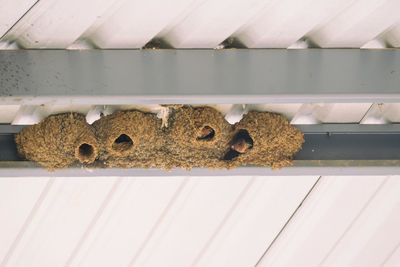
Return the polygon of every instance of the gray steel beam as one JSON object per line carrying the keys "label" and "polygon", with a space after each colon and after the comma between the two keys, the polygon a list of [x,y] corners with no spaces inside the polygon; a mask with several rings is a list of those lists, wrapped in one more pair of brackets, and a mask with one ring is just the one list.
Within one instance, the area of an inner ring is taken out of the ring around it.
{"label": "gray steel beam", "polygon": [[230,50],[103,50],[81,51],[51,50],[0,51],[0,104],[16,104],[37,105],[49,103],[60,104],[144,104],[148,103],[165,104],[262,103],[349,102],[400,102],[400,50],[318,49],[296,50],[270,49],[232,49]]}

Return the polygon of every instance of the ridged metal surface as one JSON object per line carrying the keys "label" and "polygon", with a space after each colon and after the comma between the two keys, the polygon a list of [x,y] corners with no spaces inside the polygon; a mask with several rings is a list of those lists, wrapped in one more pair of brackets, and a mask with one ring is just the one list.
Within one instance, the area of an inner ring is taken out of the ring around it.
{"label": "ridged metal surface", "polygon": [[[2,237],[0,249],[0,262],[5,266],[186,266],[194,265],[203,266],[251,266],[255,264],[317,180],[319,177],[218,177],[194,177],[126,178],[111,177],[107,178],[22,178],[0,179],[1,202],[0,211],[7,216],[0,221],[0,232]],[[259,232],[261,226],[268,231]],[[14,203],[12,207],[5,203]]]}
{"label": "ridged metal surface", "polygon": [[299,48],[318,47],[329,48],[333,47],[376,48],[399,47],[400,33],[399,29],[400,17],[399,12],[400,2],[396,0],[330,0],[326,1],[312,0],[220,0],[216,1],[204,0],[178,0],[166,1],[160,0],[138,1],[108,0],[42,0],[38,1],[32,0],[23,1],[1,0],[0,5],[3,14],[0,18],[0,40],[2,49],[31,48],[60,48],[81,49],[104,48],[127,48],[158,47],[189,48],[210,48],[237,47],[260,48]]}
{"label": "ridged metal surface", "polygon": [[82,177],[0,178],[0,211],[3,215],[0,221],[0,261],[3,266],[235,266],[287,266],[398,266],[400,237],[398,233],[400,193],[400,176],[334,177],[325,176],[265,177],[258,176],[212,177],[170,177],[98,177],[86,178]]}
{"label": "ridged metal surface", "polygon": [[399,214],[400,202],[400,178],[396,177],[369,177],[365,179],[358,177],[322,177],[277,239],[268,249],[258,266],[397,266],[399,262],[399,249],[400,241],[397,228],[400,218]]}

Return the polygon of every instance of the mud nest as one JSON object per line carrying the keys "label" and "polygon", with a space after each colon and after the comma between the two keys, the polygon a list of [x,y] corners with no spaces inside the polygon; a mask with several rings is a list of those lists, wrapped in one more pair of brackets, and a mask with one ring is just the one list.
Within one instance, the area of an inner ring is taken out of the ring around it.
{"label": "mud nest", "polygon": [[98,155],[98,143],[94,132],[91,126],[87,124],[84,115],[76,113],[67,113],[50,116],[38,124],[24,128],[20,133],[16,134],[15,139],[19,154],[26,159],[34,161],[49,169],[63,168],[69,166],[75,162],[79,162],[88,164],[94,162]]}
{"label": "mud nest", "polygon": [[92,125],[87,124],[84,115],[75,113],[62,114],[51,116],[40,123],[23,129],[15,138],[19,153],[27,159],[35,161],[49,169],[64,168],[76,162],[88,164],[98,159],[96,166],[131,168],[153,168],[170,169],[175,167],[189,169],[195,167],[218,168],[230,168],[249,165],[258,166],[269,166],[276,168],[291,165],[294,154],[300,150],[304,140],[303,134],[282,116],[274,113],[252,111],[245,115],[242,120],[234,125],[229,124],[220,112],[210,107],[196,107],[175,105],[170,107],[167,124],[158,118],[156,114],[143,112],[138,110],[120,111],[101,118]]}
{"label": "mud nest", "polygon": [[107,167],[119,167],[130,168],[134,167],[147,168],[153,167],[166,169],[170,165],[170,161],[166,156],[165,147],[166,139],[162,128],[162,124],[161,120],[157,118],[155,114],[134,110],[132,111],[120,111],[101,118],[93,124],[100,144],[100,154],[99,158]]}
{"label": "mud nest", "polygon": [[243,165],[266,166],[270,166],[275,169],[291,165],[294,154],[300,150],[304,141],[304,137],[300,130],[289,124],[288,120],[281,115],[272,113],[252,111],[242,117],[244,118],[234,126],[234,134],[230,143],[230,147],[224,157],[225,160],[230,162],[230,166],[234,167]]}
{"label": "mud nest", "polygon": [[229,147],[229,142],[233,133],[233,127],[224,118],[222,114],[216,110],[210,107],[198,107],[184,106],[173,109],[170,118],[170,126],[168,130],[168,148],[169,154],[173,160],[173,166],[189,169],[193,167],[223,168],[228,166],[226,162],[222,160],[224,154]]}

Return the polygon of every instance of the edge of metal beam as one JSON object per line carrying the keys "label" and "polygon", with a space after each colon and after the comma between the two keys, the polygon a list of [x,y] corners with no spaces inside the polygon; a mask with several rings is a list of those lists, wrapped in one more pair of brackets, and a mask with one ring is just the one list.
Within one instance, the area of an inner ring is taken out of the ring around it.
{"label": "edge of metal beam", "polygon": [[[330,134],[388,134],[394,133],[393,134],[400,134],[400,123],[384,124],[367,124],[345,123],[326,123],[322,124],[293,125],[306,134],[319,134],[323,133]],[[0,127],[1,130],[1,124]]]}
{"label": "edge of metal beam", "polygon": [[203,169],[197,168],[190,170],[175,169],[167,171],[156,169],[127,169],[111,168],[107,169],[101,168],[95,168],[75,167],[53,171],[49,171],[40,167],[34,163],[25,161],[19,162],[0,162],[0,177],[83,177],[109,177],[113,176],[130,177],[188,176],[280,176],[297,176],[312,175],[327,176],[331,175],[338,176],[348,176],[395,175],[400,175],[400,160],[368,161],[330,161],[294,161],[293,167],[287,167],[277,170],[273,170],[269,168],[255,167],[241,167],[229,170],[223,170]]}

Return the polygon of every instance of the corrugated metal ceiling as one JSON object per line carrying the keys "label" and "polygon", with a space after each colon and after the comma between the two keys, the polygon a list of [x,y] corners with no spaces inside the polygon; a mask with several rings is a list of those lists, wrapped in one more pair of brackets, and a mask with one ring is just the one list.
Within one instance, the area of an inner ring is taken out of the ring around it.
{"label": "corrugated metal ceiling", "polygon": [[0,219],[0,261],[3,266],[231,266],[290,266],[398,266],[400,257],[398,228],[400,217],[400,177],[202,177],[118,178],[0,178],[0,214],[8,214]]}
{"label": "corrugated metal ceiling", "polygon": [[280,0],[174,0],[170,1],[154,0],[145,1],[103,0],[17,0],[0,0],[1,13],[0,20],[0,40],[2,48],[68,48],[72,49],[105,48],[141,48],[153,40],[161,40],[165,47],[182,48],[217,48],[232,41],[236,47],[261,48],[353,47],[380,48],[400,46],[400,2],[396,0]]}

